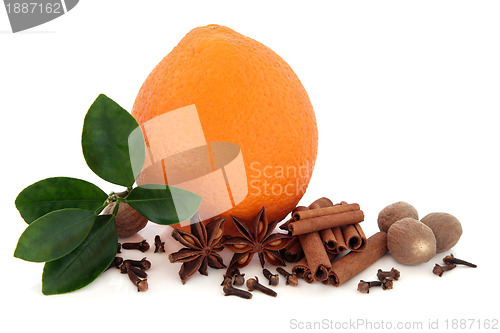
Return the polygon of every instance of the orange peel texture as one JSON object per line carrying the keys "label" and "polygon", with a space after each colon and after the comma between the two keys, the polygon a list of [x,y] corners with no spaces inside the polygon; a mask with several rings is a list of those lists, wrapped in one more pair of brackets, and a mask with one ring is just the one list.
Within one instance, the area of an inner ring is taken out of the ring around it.
{"label": "orange peel texture", "polygon": [[[315,114],[307,93],[294,71],[280,56],[263,44],[223,26],[209,25],[191,30],[179,43],[153,70],[142,85],[134,103],[132,113],[142,127],[149,121],[168,112],[192,105],[196,108],[206,142],[229,142],[240,146],[249,191],[242,201],[220,215],[226,217],[233,215],[248,222],[265,206],[270,221],[283,219],[299,202],[306,190],[312,174],[317,154],[318,136]],[[183,130],[169,145],[181,146],[193,138]],[[233,223],[226,223],[226,233],[234,234]],[[140,177],[153,178],[159,175],[144,175],[149,170],[144,170]],[[164,129],[158,128],[159,133]]]}

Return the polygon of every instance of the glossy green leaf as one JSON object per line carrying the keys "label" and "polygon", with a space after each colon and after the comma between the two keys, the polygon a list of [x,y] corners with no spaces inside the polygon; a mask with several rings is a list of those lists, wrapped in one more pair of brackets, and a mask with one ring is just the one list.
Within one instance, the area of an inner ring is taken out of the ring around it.
{"label": "glossy green leaf", "polygon": [[118,238],[114,218],[112,215],[101,215],[96,217],[95,222],[90,232],[84,241],[75,249],[70,253],[60,259],[45,263],[42,279],[42,292],[46,295],[58,294],[70,292],[83,288],[92,282],[103,272],[108,268],[116,255]]}
{"label": "glossy green leaf", "polygon": [[64,256],[73,250],[82,243],[89,233],[95,220],[95,216],[93,211],[86,210],[75,208],[68,208],[51,212],[34,221],[28,226],[19,239],[14,255],[15,257],[29,261],[37,262],[41,262],[54,260]]}
{"label": "glossy green leaf", "polygon": [[108,195],[95,185],[86,181],[74,178],[64,177],[46,178],[27,187],[19,193],[16,199],[15,204],[21,215],[26,222],[30,223],[49,212],[66,208],[80,208],[94,211],[102,206]]}
{"label": "glossy green leaf", "polygon": [[82,136],[82,148],[85,159],[89,167],[101,178],[112,183],[128,187],[132,186],[141,170],[145,159],[145,150],[144,139],[140,128],[138,124],[131,114],[105,95],[100,94],[91,106],[85,118]]}
{"label": "glossy green leaf", "polygon": [[197,212],[201,203],[202,197],[194,193],[175,187],[158,184],[146,184],[134,188],[124,200],[142,215],[152,222],[164,225],[172,224],[188,220]]}

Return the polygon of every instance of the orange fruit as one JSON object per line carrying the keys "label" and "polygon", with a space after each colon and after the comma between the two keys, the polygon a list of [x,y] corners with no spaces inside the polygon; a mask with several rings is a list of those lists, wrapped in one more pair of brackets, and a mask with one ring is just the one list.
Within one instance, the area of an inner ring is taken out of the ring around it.
{"label": "orange fruit", "polygon": [[[317,153],[318,137],[315,114],[307,93],[294,71],[283,59],[268,47],[225,26],[209,25],[192,29],[179,43],[153,70],[142,85],[133,106],[132,114],[141,125],[150,120],[167,112],[195,104],[207,142],[233,142],[241,148],[247,177],[248,193],[244,200],[221,215],[227,217],[233,215],[249,222],[265,206],[269,221],[285,218],[297,204],[305,192],[313,171]],[[232,221],[228,220],[225,227],[230,234],[234,230]]]}

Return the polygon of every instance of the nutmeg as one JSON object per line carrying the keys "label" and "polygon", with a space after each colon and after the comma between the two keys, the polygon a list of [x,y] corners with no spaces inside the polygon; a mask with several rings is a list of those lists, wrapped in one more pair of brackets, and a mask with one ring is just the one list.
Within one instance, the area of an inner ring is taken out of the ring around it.
{"label": "nutmeg", "polygon": [[397,221],[407,217],[412,218],[418,220],[418,213],[416,209],[411,205],[402,201],[400,201],[387,206],[381,210],[378,216],[378,226],[381,231],[388,232],[391,225]]}
{"label": "nutmeg", "polygon": [[[122,238],[126,238],[131,236],[135,234],[146,226],[148,220],[144,217],[128,204],[123,202],[120,202],[117,214],[115,218],[115,221],[118,237]],[[113,202],[106,206],[103,211],[103,214],[112,214],[112,213],[117,202]]]}
{"label": "nutmeg", "polygon": [[411,218],[404,218],[392,224],[387,233],[387,246],[389,251],[396,261],[402,264],[411,265],[418,265],[429,261],[436,255],[436,240],[434,234],[430,228],[418,220]]}
{"label": "nutmeg", "polygon": [[462,234],[462,228],[461,224],[457,218],[450,214],[446,213],[438,212],[428,214],[420,221],[431,228],[436,238],[437,250],[438,253],[447,251],[457,244]]}

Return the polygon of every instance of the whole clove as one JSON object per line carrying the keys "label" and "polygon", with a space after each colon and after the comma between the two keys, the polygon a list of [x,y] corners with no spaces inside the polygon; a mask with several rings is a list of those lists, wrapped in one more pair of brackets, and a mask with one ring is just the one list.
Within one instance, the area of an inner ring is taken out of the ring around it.
{"label": "whole clove", "polygon": [[161,235],[156,235],[154,239],[155,248],[154,253],[164,253],[165,251],[165,247],[164,249],[165,243],[166,242],[162,242],[160,236]]}
{"label": "whole clove", "polygon": [[137,286],[138,293],[139,292],[143,292],[148,290],[148,284],[147,279],[142,279],[133,272],[133,270],[129,269],[127,273],[129,278],[133,284]]}
{"label": "whole clove", "polygon": [[389,289],[393,289],[393,281],[395,280],[389,279],[384,279],[382,282],[382,289],[385,290]]}
{"label": "whole clove", "polygon": [[363,293],[369,293],[369,289],[372,287],[377,286],[382,286],[382,282],[380,281],[368,281],[360,280],[357,290]]}
{"label": "whole clove", "polygon": [[235,270],[239,270],[235,268],[228,268],[224,274],[223,275],[223,280],[221,284],[221,286],[224,286],[228,280],[229,281],[232,282],[233,277],[235,273]]}
{"label": "whole clove", "polygon": [[279,275],[277,274],[272,274],[268,269],[264,268],[263,270],[263,274],[265,278],[269,280],[269,285],[276,286],[279,284]]}
{"label": "whole clove", "polygon": [[249,292],[241,289],[235,288],[234,289],[233,284],[232,282],[233,278],[237,273],[240,277],[241,276],[238,268],[230,268],[232,269],[228,269],[224,275],[224,279],[221,285],[223,285],[223,291],[225,296],[235,296],[240,297],[246,299],[251,299],[253,295]]}
{"label": "whole clove", "polygon": [[274,297],[278,296],[277,295],[277,293],[271,289],[264,286],[260,284],[258,279],[259,278],[255,277],[247,280],[246,285],[249,291],[257,290],[265,294]]}
{"label": "whole clove", "polygon": [[111,264],[108,267],[108,269],[114,267],[120,269],[120,265],[121,266],[123,262],[123,259],[124,258],[116,256],[118,257],[115,257]]}
{"label": "whole clove", "polygon": [[286,280],[286,285],[297,286],[298,284],[298,279],[296,275],[297,274],[294,274],[290,273],[283,268],[281,267],[277,267],[277,272],[284,276]]}
{"label": "whole clove", "polygon": [[233,284],[237,286],[240,286],[244,284],[245,282],[245,280],[244,275],[246,274],[241,274],[239,270],[235,273],[234,277],[234,281]]}
{"label": "whole clove", "polygon": [[400,272],[397,269],[393,268],[392,267],[391,271],[383,271],[380,269],[378,269],[377,276],[377,277],[380,281],[384,281],[386,279],[397,280],[395,281],[399,280],[400,276]]}
{"label": "whole clove", "polygon": [[[239,286],[244,284],[244,275],[246,274],[241,274],[239,269],[237,268],[228,268],[225,274],[223,274],[223,278],[224,278],[221,284],[222,285],[223,285],[228,281],[229,281],[234,284],[235,285]],[[233,279],[234,279],[234,283],[233,283]]]}
{"label": "whole clove", "polygon": [[235,288],[232,285],[230,281],[224,284],[223,291],[225,296],[235,296],[246,299],[250,299],[254,296],[249,292],[241,289]]}
{"label": "whole clove", "polygon": [[446,265],[442,266],[438,264],[435,264],[433,271],[434,274],[439,276],[441,278],[444,273],[445,272],[454,269],[456,266],[456,264]]}
{"label": "whole clove", "polygon": [[120,266],[120,270],[122,274],[128,273],[130,270],[139,277],[142,278],[147,278],[148,274],[142,269],[140,267],[132,266],[129,262],[125,262]]}
{"label": "whole clove", "polygon": [[134,260],[128,259],[124,260],[124,263],[128,263],[132,266],[138,267],[144,270],[147,270],[151,268],[151,262],[144,257],[140,260]]}
{"label": "whole clove", "polygon": [[454,257],[453,254],[451,254],[443,258],[443,262],[448,265],[456,264],[459,265],[464,265],[470,267],[475,268],[478,266],[476,265],[471,263]]}
{"label": "whole clove", "polygon": [[142,252],[144,252],[148,251],[150,247],[149,243],[145,240],[143,240],[140,242],[131,243],[133,242],[125,243],[123,243],[121,247],[123,248],[121,249],[133,249],[138,250]]}

